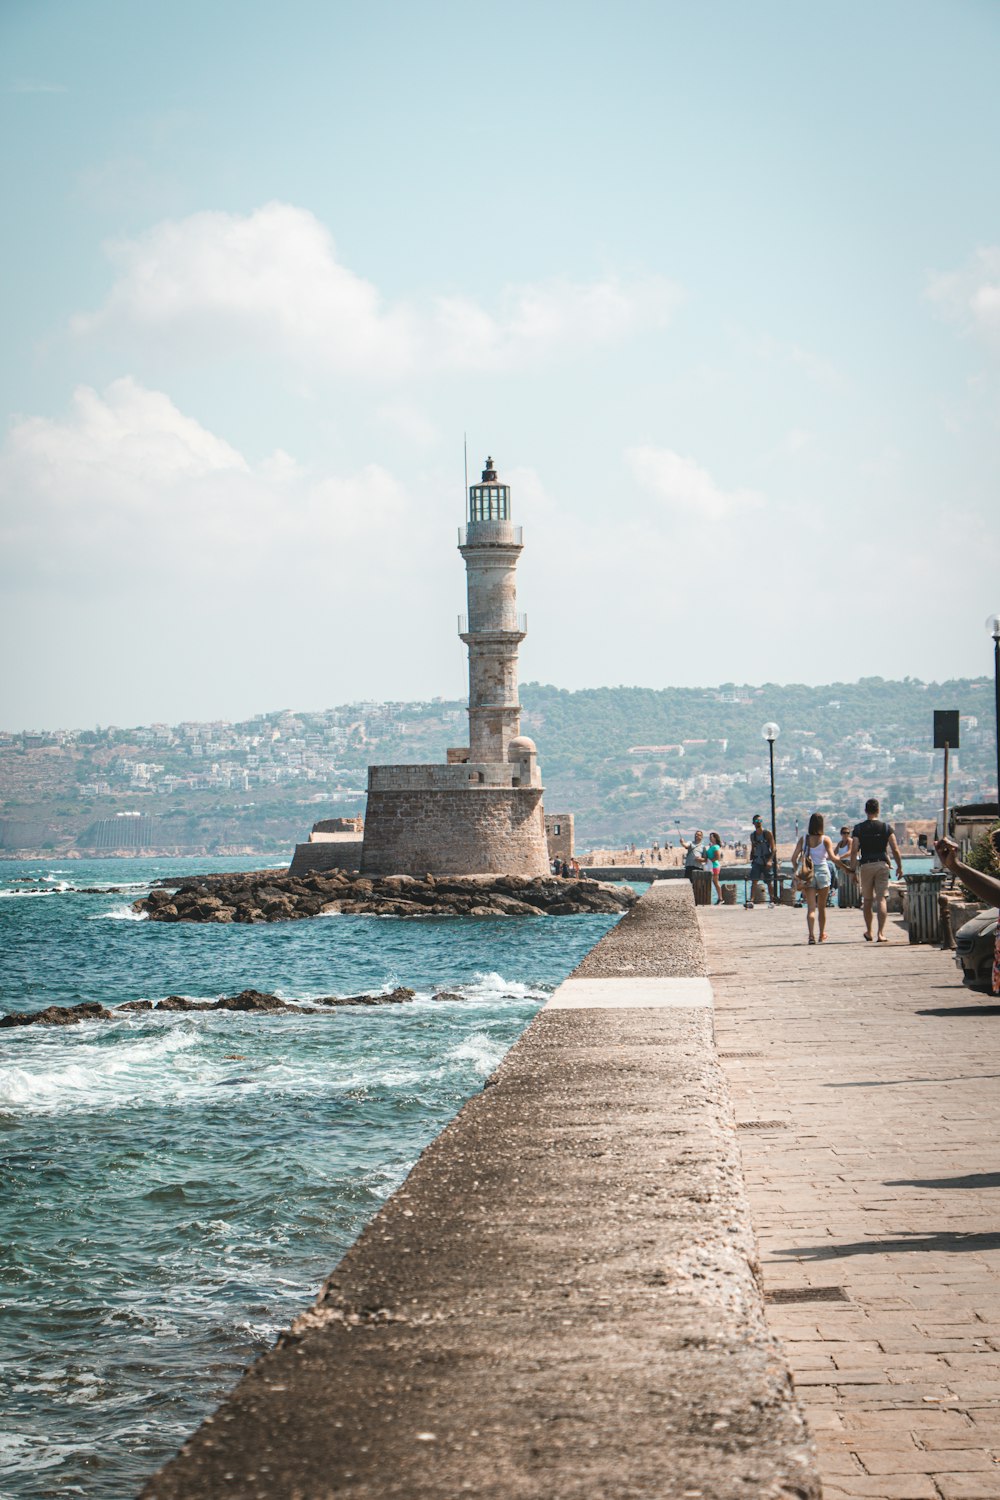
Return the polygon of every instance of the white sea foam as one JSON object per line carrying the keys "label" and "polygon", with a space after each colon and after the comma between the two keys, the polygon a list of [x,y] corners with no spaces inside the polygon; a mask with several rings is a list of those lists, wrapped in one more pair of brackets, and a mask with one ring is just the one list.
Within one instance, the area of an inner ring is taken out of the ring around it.
{"label": "white sea foam", "polygon": [[0,1472],[9,1474],[30,1473],[55,1467],[77,1454],[79,1445],[72,1443],[59,1443],[41,1440],[34,1434],[0,1433]]}
{"label": "white sea foam", "polygon": [[475,972],[472,982],[464,987],[471,996],[477,999],[492,1001],[515,1000],[521,1001],[546,999],[548,992],[546,988],[507,980],[497,972]]}
{"label": "white sea foam", "polygon": [[[197,1045],[200,1038],[194,1030],[174,1026],[146,1036],[109,1045],[68,1036],[54,1062],[54,1048],[48,1035],[30,1057],[19,1059],[19,1064],[0,1067],[0,1111],[37,1114],[78,1113],[119,1107],[146,1099],[168,1098],[184,1087],[185,1075],[173,1068],[166,1074],[162,1062]],[[82,1023],[88,1030],[97,1023]]]}
{"label": "white sea foam", "polygon": [[149,920],[147,914],[134,911],[129,905],[123,904],[107,912],[91,915],[86,919],[91,921],[100,920],[123,920],[140,922]]}
{"label": "white sea foam", "polygon": [[472,1068],[479,1076],[486,1077],[494,1071],[506,1053],[507,1047],[483,1033],[472,1033],[460,1043],[446,1053],[447,1062],[461,1064],[463,1068],[471,1064]]}

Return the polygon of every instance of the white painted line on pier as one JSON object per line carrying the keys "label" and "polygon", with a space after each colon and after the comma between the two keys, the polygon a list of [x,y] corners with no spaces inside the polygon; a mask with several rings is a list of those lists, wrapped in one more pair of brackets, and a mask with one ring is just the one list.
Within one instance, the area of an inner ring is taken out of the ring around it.
{"label": "white painted line on pier", "polygon": [[568,979],[561,984],[546,1003],[545,1009],[664,1008],[706,1008],[714,1005],[711,981],[703,977],[623,977]]}

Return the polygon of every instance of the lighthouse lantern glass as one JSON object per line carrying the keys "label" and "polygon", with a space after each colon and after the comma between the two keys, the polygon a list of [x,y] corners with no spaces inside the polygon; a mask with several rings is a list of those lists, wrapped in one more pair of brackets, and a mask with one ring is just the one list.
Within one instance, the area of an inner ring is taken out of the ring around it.
{"label": "lighthouse lantern glass", "polygon": [[509,487],[505,485],[475,485],[470,487],[469,496],[469,520],[474,521],[508,520],[510,513],[509,500]]}

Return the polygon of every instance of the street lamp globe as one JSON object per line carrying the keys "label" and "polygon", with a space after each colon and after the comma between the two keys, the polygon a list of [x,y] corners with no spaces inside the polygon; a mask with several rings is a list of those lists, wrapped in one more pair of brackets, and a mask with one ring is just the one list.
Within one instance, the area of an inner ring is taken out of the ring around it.
{"label": "street lamp globe", "polygon": [[780,733],[780,728],[778,724],[770,721],[763,725],[761,732],[763,738],[767,741],[773,743],[778,737]]}
{"label": "street lamp globe", "polygon": [[985,629],[995,642],[1000,641],[1000,612],[995,612],[987,616],[985,623]]}

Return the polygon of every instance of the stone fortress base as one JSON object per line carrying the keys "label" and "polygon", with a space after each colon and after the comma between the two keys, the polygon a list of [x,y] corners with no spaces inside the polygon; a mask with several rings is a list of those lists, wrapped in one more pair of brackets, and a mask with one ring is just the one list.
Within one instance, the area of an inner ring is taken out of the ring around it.
{"label": "stone fortress base", "polygon": [[454,875],[516,873],[532,877],[548,875],[549,865],[543,810],[543,791],[531,741],[519,739],[510,742],[508,762],[381,766],[370,767],[361,869],[363,874]]}

